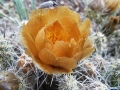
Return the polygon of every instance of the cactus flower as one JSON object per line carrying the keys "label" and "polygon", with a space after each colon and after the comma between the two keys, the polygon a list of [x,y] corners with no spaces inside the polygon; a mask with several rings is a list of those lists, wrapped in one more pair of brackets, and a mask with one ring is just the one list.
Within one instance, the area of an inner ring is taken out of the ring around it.
{"label": "cactus flower", "polygon": [[34,64],[40,69],[46,73],[49,74],[60,74],[73,72],[71,71],[76,68],[78,62],[83,59],[87,57],[92,53],[94,49],[92,41],[93,40],[89,37],[91,24],[89,19],[86,19],[82,22],[80,19],[79,14],[69,9],[68,7],[64,6],[59,6],[52,9],[48,8],[44,8],[35,10],[30,14],[30,18],[27,24],[25,25],[23,25],[21,32],[22,37],[27,49],[31,54],[33,59]]}

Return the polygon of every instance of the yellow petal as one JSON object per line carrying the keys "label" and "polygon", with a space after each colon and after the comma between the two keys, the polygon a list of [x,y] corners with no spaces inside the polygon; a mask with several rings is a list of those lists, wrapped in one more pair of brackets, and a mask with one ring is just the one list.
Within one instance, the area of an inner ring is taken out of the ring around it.
{"label": "yellow petal", "polygon": [[38,33],[35,40],[35,45],[38,51],[41,50],[42,47],[44,43],[45,38],[45,34],[44,29],[43,27]]}
{"label": "yellow petal", "polygon": [[81,34],[81,38],[83,38],[87,37],[90,31],[91,23],[90,25],[90,20],[89,19],[85,19],[85,21],[80,25],[79,29]]}
{"label": "yellow petal", "polygon": [[81,59],[86,58],[93,52],[95,48],[93,47],[89,48],[87,48],[83,51]]}
{"label": "yellow petal", "polygon": [[74,69],[76,67],[77,63],[75,59],[74,58],[60,57],[56,60],[56,62],[55,66],[60,67],[66,69]]}
{"label": "yellow petal", "polygon": [[37,54],[38,52],[35,46],[35,42],[32,35],[29,33],[25,26],[24,25],[21,31],[21,33],[24,43],[25,43],[27,48],[30,53],[31,51],[32,55],[34,55],[36,58],[37,56]]}
{"label": "yellow petal", "polygon": [[43,71],[48,74],[52,74],[53,70],[53,68],[49,65],[43,63],[39,58],[35,58],[33,61],[36,66]]}
{"label": "yellow petal", "polygon": [[84,45],[83,49],[92,47],[93,45],[93,39],[91,38],[87,38],[87,41],[86,39]]}
{"label": "yellow petal", "polygon": [[[56,58],[49,50],[44,48],[45,49],[42,49],[39,53],[39,55],[38,55],[41,61],[45,64],[51,65],[53,68],[60,68],[67,69],[71,69],[75,68],[77,63],[76,60],[75,60],[72,58],[62,57]],[[66,64],[67,64],[67,65],[66,66]]]}
{"label": "yellow petal", "polygon": [[48,74],[56,74],[54,75],[58,74],[56,75],[60,74],[64,74],[67,73],[65,74],[72,72],[72,69],[66,69],[59,67],[52,66],[44,63],[39,59],[35,58],[33,61],[36,66],[43,71]]}
{"label": "yellow petal", "polygon": [[80,33],[79,29],[78,24],[73,17],[66,16],[68,17],[64,17],[60,18],[59,22],[60,22],[63,28],[65,28],[65,29],[69,36],[68,37],[68,41],[70,41],[72,37],[73,38],[74,38],[76,42],[78,41],[80,37]]}
{"label": "yellow petal", "polygon": [[54,53],[56,57],[70,57],[69,53],[71,52],[71,48],[70,48],[68,43],[63,41],[57,41],[54,45],[52,52]]}
{"label": "yellow petal", "polygon": [[45,17],[39,16],[35,16],[37,17],[33,18],[30,20],[29,21],[25,26],[24,28],[23,26],[23,29],[30,33],[32,36],[35,41],[35,39],[39,31],[40,30],[44,27],[47,21],[43,18]]}
{"label": "yellow petal", "polygon": [[53,45],[54,45],[50,40],[46,39],[44,40],[44,44],[43,48],[46,48],[50,50],[51,52],[53,49]]}
{"label": "yellow petal", "polygon": [[69,54],[70,57],[74,57],[73,56],[75,52],[74,53],[74,48],[76,44],[76,42],[73,37],[70,41],[69,45],[71,49],[70,53]]}
{"label": "yellow petal", "polygon": [[[66,68],[58,67],[57,65],[52,66],[52,65],[48,65],[48,64],[43,63],[40,59],[35,59],[33,61],[37,67],[46,73],[48,74],[55,74],[56,75],[56,74],[63,74],[63,73],[66,73],[66,74],[72,72],[72,69],[65,69]],[[50,61],[47,61],[47,62],[50,62]],[[46,56],[47,57],[47,56]],[[52,61],[52,60],[51,60]]]}
{"label": "yellow petal", "polygon": [[45,48],[43,48],[38,54],[39,57],[42,62],[46,64],[53,65],[54,66],[56,62],[56,60],[57,58],[53,55],[51,51]]}
{"label": "yellow petal", "polygon": [[52,24],[54,21],[55,23],[55,21],[57,18],[57,14],[58,10],[57,12],[56,8],[52,9],[46,8],[42,8],[44,9],[37,9],[33,11],[30,15],[30,19],[35,18],[38,16],[43,18],[44,20],[45,22],[46,20],[46,25]]}
{"label": "yellow petal", "polygon": [[53,72],[52,73],[56,75],[65,74],[71,73],[72,71],[72,69],[67,69],[56,67],[57,68],[53,68]]}
{"label": "yellow petal", "polygon": [[81,51],[81,53],[84,45],[85,40],[81,38],[76,44],[73,48],[72,55],[74,55],[79,52]]}
{"label": "yellow petal", "polygon": [[73,57],[77,62],[81,60],[82,55],[83,51],[80,51],[76,53]]}
{"label": "yellow petal", "polygon": [[70,10],[69,7],[64,6],[60,6],[56,8],[58,11],[57,15],[58,13],[58,18],[70,17],[74,18],[74,19],[77,23],[81,23],[80,17],[79,14],[74,11]]}

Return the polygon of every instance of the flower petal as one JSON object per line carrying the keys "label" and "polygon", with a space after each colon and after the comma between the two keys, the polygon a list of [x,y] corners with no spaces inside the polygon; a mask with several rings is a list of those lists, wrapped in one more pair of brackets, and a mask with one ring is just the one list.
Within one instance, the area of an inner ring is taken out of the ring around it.
{"label": "flower petal", "polygon": [[[88,57],[93,51],[95,49],[92,44],[93,44],[93,40],[89,38],[86,41],[84,40],[80,42],[79,40],[79,43],[75,46],[76,49],[75,50],[76,50],[76,52],[75,51],[73,55],[74,55],[74,58],[76,61],[80,61],[81,59]],[[77,47],[79,47],[77,48]],[[81,48],[80,48],[81,47]],[[78,49],[79,48],[79,49]]]}
{"label": "flower petal", "polygon": [[[58,10],[58,14],[57,12],[58,16],[56,17],[60,18],[69,17],[74,18],[74,19],[77,23],[81,23],[80,17],[79,14],[74,11],[70,10],[68,7],[64,6],[60,6],[56,8]],[[66,19],[65,20],[66,22]]]}
{"label": "flower petal", "polygon": [[87,48],[83,51],[81,59],[86,58],[93,52],[95,48],[93,47],[89,47],[91,48]]}
{"label": "flower petal", "polygon": [[21,29],[21,33],[24,43],[25,43],[28,50],[28,51],[32,53],[32,56],[33,54],[36,58],[37,57],[37,53],[38,53],[37,49],[35,47],[35,42],[32,36],[25,27],[27,26],[23,26],[22,31]]}
{"label": "flower petal", "polygon": [[59,41],[55,42],[52,52],[54,53],[56,57],[70,57],[71,48],[70,48],[68,43],[63,41]]}
{"label": "flower petal", "polygon": [[72,72],[72,69],[67,69],[56,67],[57,68],[53,68],[53,72],[51,73],[59,75],[60,74],[67,74]]}
{"label": "flower petal", "polygon": [[85,40],[81,38],[76,44],[73,48],[72,53],[72,55],[74,55],[79,52],[81,51],[81,53],[84,45]]}
{"label": "flower petal", "polygon": [[87,41],[86,39],[84,45],[83,49],[92,47],[93,45],[93,39],[91,38],[87,38]]}
{"label": "flower petal", "polygon": [[46,20],[44,16],[37,16],[33,18],[29,20],[29,21],[26,25],[24,29],[26,29],[28,33],[29,31],[32,36],[35,41],[35,39],[38,33],[46,24],[48,20]]}
{"label": "flower petal", "polygon": [[68,41],[70,41],[72,37],[73,38],[74,38],[76,42],[78,41],[80,37],[80,33],[79,29],[78,24],[73,17],[72,17],[66,16],[68,17],[63,17],[59,19],[59,21],[63,27],[63,29],[64,27],[69,36],[68,37]]}
{"label": "flower petal", "polygon": [[53,69],[50,65],[46,64],[45,64],[38,58],[34,58],[36,59],[33,59],[34,64],[40,69],[48,74],[52,74],[53,70]]}
{"label": "flower petal", "polygon": [[44,28],[42,28],[38,33],[35,40],[35,45],[37,50],[39,51],[42,47],[44,43],[45,39],[45,35]]}
{"label": "flower petal", "polygon": [[80,51],[78,52],[73,56],[74,58],[77,62],[81,60],[82,55],[83,51]]}
{"label": "flower petal", "polygon": [[81,34],[81,38],[83,38],[87,37],[90,32],[90,30],[89,30],[91,26],[90,21],[89,19],[85,19],[85,21],[80,25],[79,29]]}
{"label": "flower petal", "polygon": [[43,18],[44,20],[45,21],[46,21],[45,25],[49,25],[53,23],[53,21],[54,23],[57,18],[57,14],[58,10],[56,8],[52,9],[46,8],[42,8],[44,9],[38,9],[33,11],[30,15],[30,19],[34,18],[38,16]]}
{"label": "flower petal", "polygon": [[43,48],[38,54],[39,57],[42,62],[46,64],[53,65],[54,66],[56,62],[56,58],[57,59],[52,53],[49,49]]}
{"label": "flower petal", "polygon": [[54,75],[58,74],[56,75],[60,74],[67,73],[65,74],[72,72],[72,69],[66,69],[59,67],[55,67],[44,63],[39,59],[35,58],[33,61],[36,66],[43,71],[48,74],[56,74]]}
{"label": "flower petal", "polygon": [[54,45],[50,40],[46,39],[45,39],[43,48],[46,48],[50,50],[51,52],[53,49],[53,45]]}
{"label": "flower petal", "polygon": [[57,58],[50,52],[51,51],[45,48],[41,50],[38,55],[41,61],[46,64],[50,65],[54,67],[57,67],[67,69],[71,69],[75,68],[77,63],[76,60],[72,59],[74,58],[61,57]]}
{"label": "flower petal", "polygon": [[56,62],[55,66],[67,69],[74,69],[76,67],[77,63],[75,59],[74,58],[60,57],[56,60]]}

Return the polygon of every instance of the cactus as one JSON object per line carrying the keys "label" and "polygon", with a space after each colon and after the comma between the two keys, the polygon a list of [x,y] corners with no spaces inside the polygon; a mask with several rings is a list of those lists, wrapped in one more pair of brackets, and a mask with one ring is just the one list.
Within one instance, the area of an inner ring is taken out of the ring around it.
{"label": "cactus", "polygon": [[6,40],[5,39],[4,37],[0,37],[1,38],[0,41],[0,61],[1,69],[3,70],[7,70],[7,69],[15,64],[14,61],[14,51],[11,44]]}

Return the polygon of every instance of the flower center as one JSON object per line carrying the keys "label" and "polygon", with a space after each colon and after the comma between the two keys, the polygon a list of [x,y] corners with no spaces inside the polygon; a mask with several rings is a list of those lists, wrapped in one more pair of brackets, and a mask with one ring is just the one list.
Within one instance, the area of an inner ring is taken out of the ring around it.
{"label": "flower center", "polygon": [[46,28],[45,29],[45,34],[46,38],[50,40],[51,42],[55,43],[57,41],[62,41],[60,40],[67,42],[68,42],[68,35],[66,31],[57,20],[54,22],[54,23]]}

